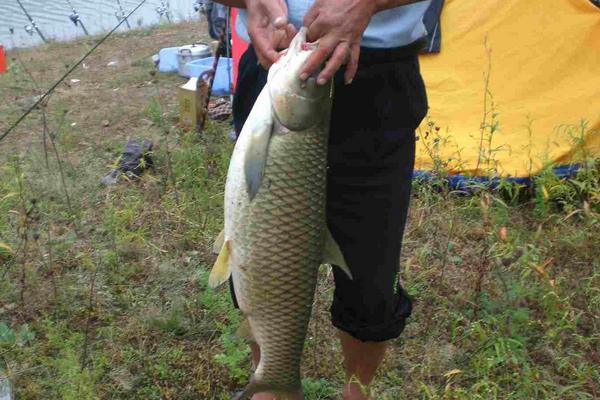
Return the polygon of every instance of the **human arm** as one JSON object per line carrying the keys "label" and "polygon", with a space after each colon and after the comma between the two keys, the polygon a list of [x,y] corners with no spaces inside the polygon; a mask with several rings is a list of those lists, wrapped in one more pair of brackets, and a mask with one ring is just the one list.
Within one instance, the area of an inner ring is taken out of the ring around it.
{"label": "human arm", "polygon": [[329,58],[323,69],[318,76],[317,81],[322,84],[331,78],[340,67],[347,61],[347,65],[344,78],[347,83],[351,83],[357,70],[362,36],[372,16],[381,11],[392,8],[419,2],[425,0],[316,0],[304,18],[304,24],[308,29],[308,40],[313,41],[319,40],[318,48],[305,65],[301,73],[301,79],[305,79],[316,70]]}

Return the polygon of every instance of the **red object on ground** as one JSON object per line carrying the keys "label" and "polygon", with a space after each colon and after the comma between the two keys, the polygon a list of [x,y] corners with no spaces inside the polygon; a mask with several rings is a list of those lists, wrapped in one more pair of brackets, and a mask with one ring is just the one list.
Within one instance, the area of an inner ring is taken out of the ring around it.
{"label": "red object on ground", "polygon": [[249,44],[243,40],[237,33],[235,26],[238,10],[235,8],[231,8],[231,15],[230,22],[231,20],[232,46],[233,70],[233,86],[234,92],[236,84],[240,59],[242,55],[246,50]]}
{"label": "red object on ground", "polygon": [[7,65],[5,53],[4,48],[1,44],[0,46],[0,73],[3,73],[7,71]]}

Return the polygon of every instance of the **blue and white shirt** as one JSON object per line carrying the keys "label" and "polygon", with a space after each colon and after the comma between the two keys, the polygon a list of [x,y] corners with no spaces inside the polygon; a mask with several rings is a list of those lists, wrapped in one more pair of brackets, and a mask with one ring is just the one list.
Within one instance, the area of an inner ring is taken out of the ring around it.
{"label": "blue and white shirt", "polygon": [[[410,44],[426,36],[427,32],[423,21],[423,17],[432,0],[427,0],[382,11],[374,15],[363,35],[362,46],[372,48],[389,48],[398,47]],[[311,6],[314,0],[287,0],[289,15],[289,21],[299,29],[303,23],[303,17]],[[241,38],[248,42],[250,42],[246,27],[246,10],[240,10],[236,23],[236,29]]]}

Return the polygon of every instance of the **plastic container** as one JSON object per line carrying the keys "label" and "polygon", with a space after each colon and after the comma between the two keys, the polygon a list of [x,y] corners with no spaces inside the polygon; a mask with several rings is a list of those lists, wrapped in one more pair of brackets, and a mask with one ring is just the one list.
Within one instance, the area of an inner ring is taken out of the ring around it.
{"label": "plastic container", "polygon": [[[220,57],[218,63],[217,70],[212,89],[212,94],[220,96],[227,95],[231,93],[233,74],[233,63],[232,58]],[[193,61],[186,64],[186,70],[190,77],[198,77],[207,72],[212,70],[214,61],[214,57],[211,57]]]}
{"label": "plastic container", "polygon": [[177,53],[180,47],[170,47],[168,48],[164,48],[159,51],[159,72],[175,72],[178,70]]}
{"label": "plastic container", "polygon": [[212,52],[210,46],[207,44],[198,42],[191,45],[182,46],[178,49],[177,53],[177,57],[178,71],[179,75],[186,77],[191,77],[187,74],[187,70],[185,68],[186,64],[193,61],[206,58],[211,56]]}

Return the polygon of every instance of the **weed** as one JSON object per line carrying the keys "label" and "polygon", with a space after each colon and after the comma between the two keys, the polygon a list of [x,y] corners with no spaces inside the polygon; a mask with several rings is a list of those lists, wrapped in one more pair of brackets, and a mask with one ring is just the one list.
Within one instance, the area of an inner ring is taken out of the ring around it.
{"label": "weed", "polygon": [[334,387],[331,383],[324,379],[317,379],[305,378],[302,382],[303,389],[306,400],[326,400],[335,399],[338,394],[338,389]]}

